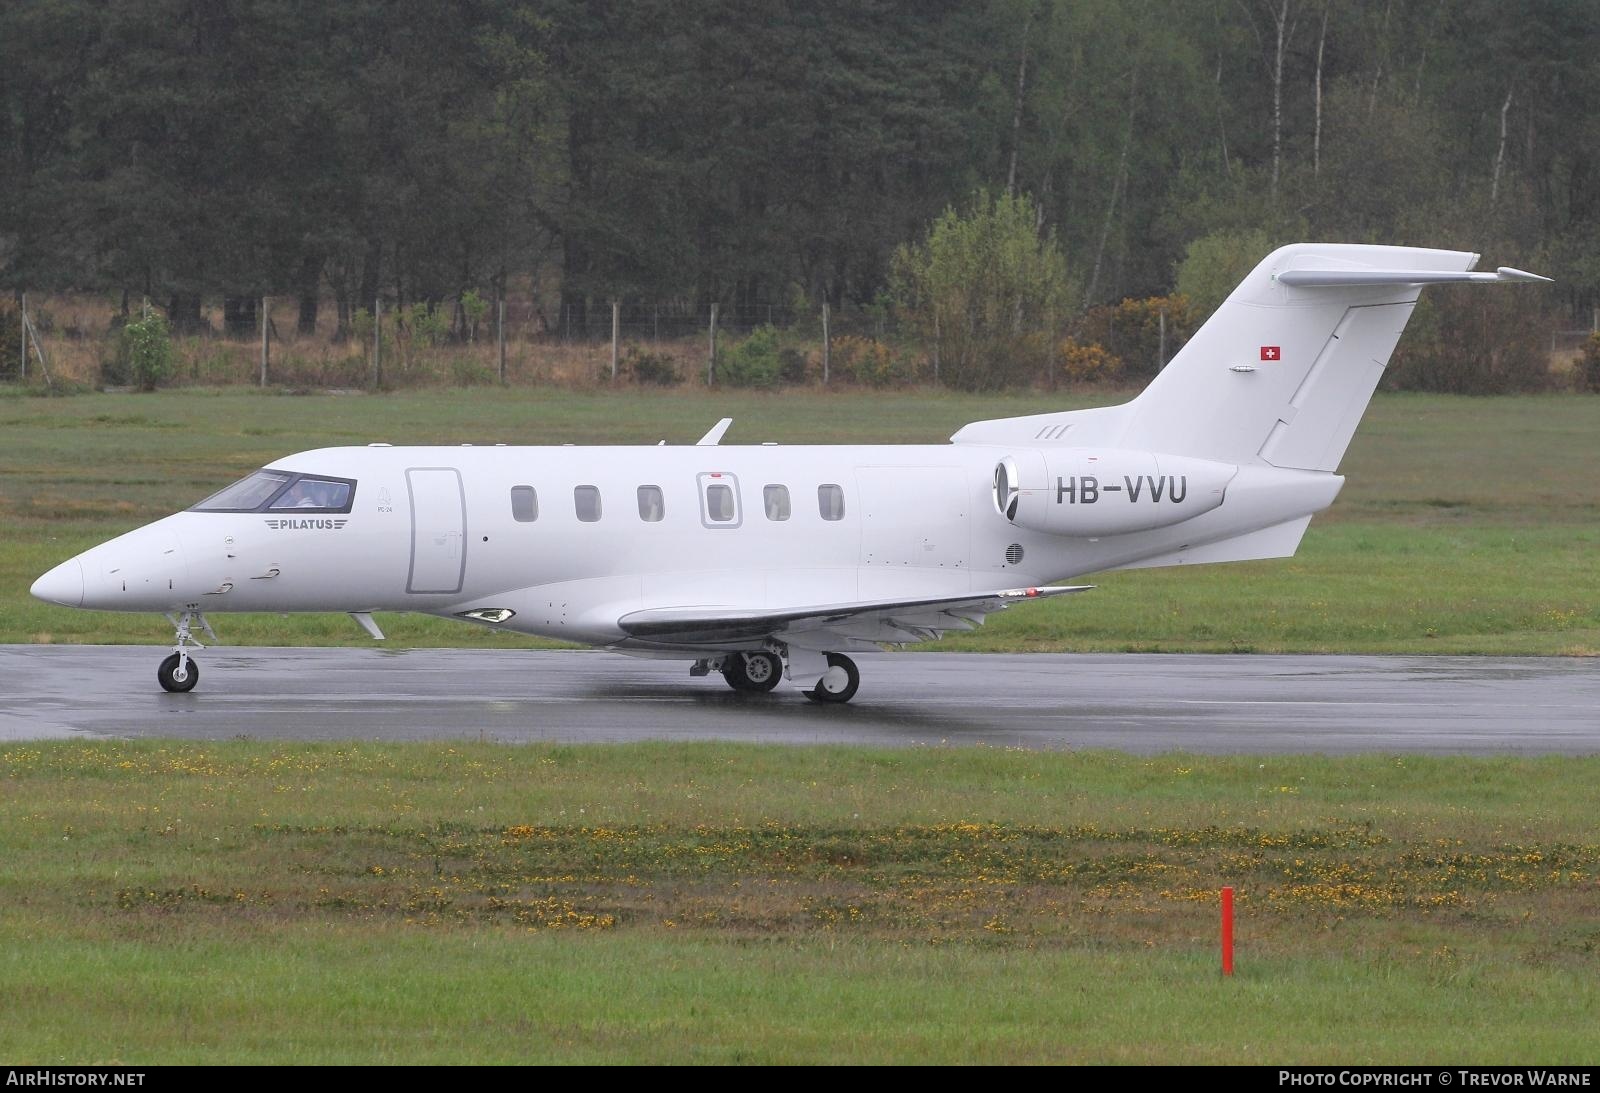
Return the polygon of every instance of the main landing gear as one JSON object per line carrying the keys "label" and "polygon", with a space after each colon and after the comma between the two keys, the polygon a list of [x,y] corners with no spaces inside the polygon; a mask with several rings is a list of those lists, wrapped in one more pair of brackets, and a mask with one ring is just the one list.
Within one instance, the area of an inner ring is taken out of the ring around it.
{"label": "main landing gear", "polygon": [[857,692],[860,682],[860,674],[852,659],[841,654],[830,653],[826,655],[828,668],[813,689],[804,692],[807,698],[820,703],[847,703]]}
{"label": "main landing gear", "polygon": [[168,692],[183,693],[192,690],[199,681],[199,665],[189,656],[188,646],[192,644],[196,649],[206,647],[192,636],[189,628],[191,620],[197,621],[213,641],[217,640],[214,632],[204,616],[197,612],[185,611],[179,618],[168,613],[167,618],[175,627],[175,645],[173,653],[163,660],[158,669],[157,678],[162,688]]}
{"label": "main landing gear", "polygon": [[777,654],[769,651],[758,651],[747,653],[731,653],[724,658],[721,670],[725,680],[736,691],[762,693],[770,691],[776,687],[782,676],[783,666]]}
{"label": "main landing gear", "polygon": [[737,692],[764,693],[774,689],[787,672],[793,679],[795,666],[790,658],[805,657],[801,678],[817,680],[814,686],[802,692],[811,700],[827,704],[848,703],[856,695],[860,682],[860,673],[852,659],[842,654],[790,650],[786,652],[760,650],[751,652],[731,652],[719,658],[705,658],[695,663],[690,670],[691,676],[703,676],[720,669],[726,683]]}

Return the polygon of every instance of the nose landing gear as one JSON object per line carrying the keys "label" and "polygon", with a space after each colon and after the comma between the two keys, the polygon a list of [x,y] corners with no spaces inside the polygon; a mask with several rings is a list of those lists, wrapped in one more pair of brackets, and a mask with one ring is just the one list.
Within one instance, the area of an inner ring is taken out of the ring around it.
{"label": "nose landing gear", "polygon": [[191,643],[196,649],[206,647],[192,636],[189,627],[192,620],[197,622],[213,641],[217,640],[214,630],[201,613],[186,610],[179,618],[169,613],[166,617],[175,627],[175,645],[173,653],[163,660],[158,669],[157,678],[162,688],[168,692],[183,693],[192,690],[199,681],[199,665],[189,656],[188,647]]}
{"label": "nose landing gear", "polygon": [[158,680],[163,689],[169,692],[183,693],[193,689],[198,682],[199,676],[198,664],[182,652],[175,652],[164,659],[158,669]]}

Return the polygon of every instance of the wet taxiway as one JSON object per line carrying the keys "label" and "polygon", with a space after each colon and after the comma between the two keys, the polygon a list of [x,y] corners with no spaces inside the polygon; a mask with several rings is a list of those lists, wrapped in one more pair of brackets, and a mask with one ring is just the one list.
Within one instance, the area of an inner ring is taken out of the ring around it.
{"label": "wet taxiway", "polygon": [[731,692],[719,677],[689,679],[685,665],[574,651],[213,648],[201,653],[202,681],[189,695],[165,694],[155,683],[155,667],[168,650],[148,647],[0,646],[0,741],[85,736],[287,740],[454,740],[604,742],[650,739],[730,739],[786,743],[947,744],[1217,753],[1412,752],[1479,754],[1600,754],[1600,661],[1563,658],[1296,656],[867,654],[857,657],[864,683],[850,706],[820,706],[787,687],[759,697]]}

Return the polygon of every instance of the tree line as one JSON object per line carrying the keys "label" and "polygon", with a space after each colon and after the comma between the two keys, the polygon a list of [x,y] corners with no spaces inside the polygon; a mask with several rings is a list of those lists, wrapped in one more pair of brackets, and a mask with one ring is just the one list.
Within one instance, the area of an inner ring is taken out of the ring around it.
{"label": "tree line", "polygon": [[554,317],[600,307],[812,307],[880,304],[908,285],[905,262],[951,210],[1006,197],[1035,217],[1030,229],[1062,254],[1071,290],[1046,308],[1058,324],[1100,305],[1173,292],[1186,258],[1225,267],[1297,238],[1460,247],[1558,277],[1558,321],[1584,321],[1600,296],[1600,8],[1581,0],[642,0],[619,4],[589,0],[13,0],[0,7],[0,286],[11,290],[90,289],[158,302],[178,330],[199,323],[201,299],[223,297],[229,326],[250,330],[259,296],[296,296],[306,331],[331,300],[342,330],[377,297],[405,305],[528,289]]}

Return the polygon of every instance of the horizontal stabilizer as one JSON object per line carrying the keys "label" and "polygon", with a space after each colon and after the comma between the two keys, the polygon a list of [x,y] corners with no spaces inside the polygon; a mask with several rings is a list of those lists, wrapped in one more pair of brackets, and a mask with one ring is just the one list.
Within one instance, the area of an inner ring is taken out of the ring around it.
{"label": "horizontal stabilizer", "polygon": [[1292,287],[1330,287],[1437,284],[1446,283],[1490,283],[1551,282],[1550,278],[1507,267],[1500,267],[1493,272],[1410,269],[1292,269],[1276,274],[1277,283]]}
{"label": "horizontal stabilizer", "polygon": [[969,629],[986,615],[1020,602],[1089,590],[1090,586],[1051,586],[1002,590],[965,596],[902,600],[886,600],[782,609],[709,606],[647,609],[626,614],[617,624],[630,637],[662,644],[696,645],[751,641],[776,636],[826,629],[865,641],[900,642],[926,640],[946,630]]}
{"label": "horizontal stabilizer", "polygon": [[1305,516],[1281,524],[1214,542],[1192,547],[1185,547],[1172,552],[1113,567],[1117,569],[1129,569],[1218,563],[1293,557],[1312,518]]}

